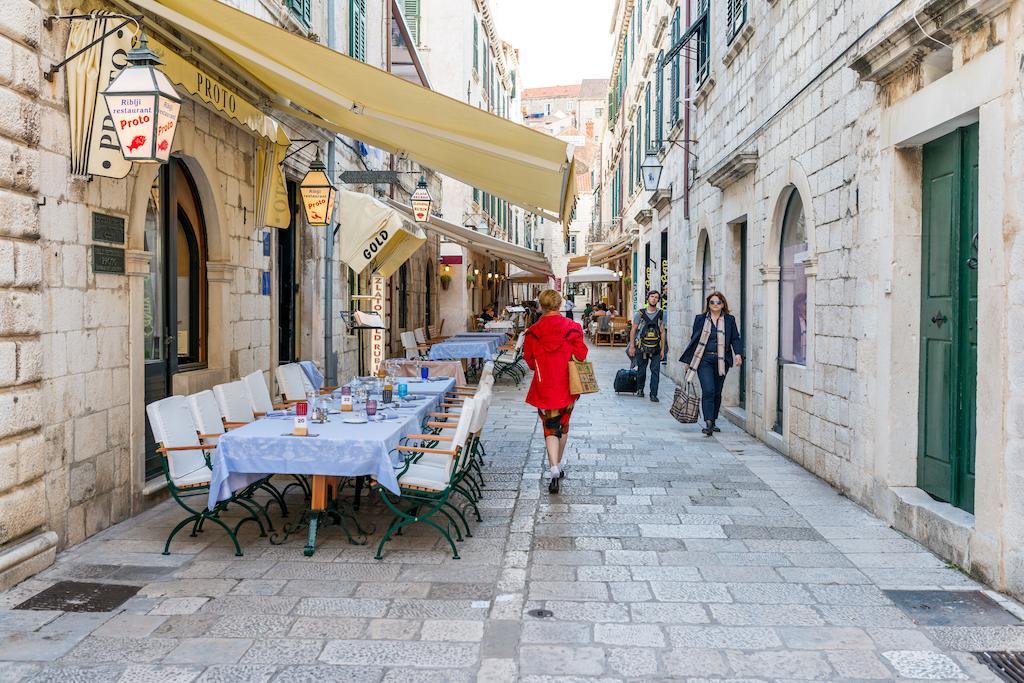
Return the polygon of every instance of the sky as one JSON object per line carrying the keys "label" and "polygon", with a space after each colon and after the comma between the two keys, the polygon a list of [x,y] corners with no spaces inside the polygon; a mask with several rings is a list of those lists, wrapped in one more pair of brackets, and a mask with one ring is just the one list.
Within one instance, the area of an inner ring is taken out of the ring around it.
{"label": "sky", "polygon": [[611,48],[612,40],[609,30],[614,0],[490,0],[499,37],[520,50],[521,76],[524,87],[534,87],[577,83],[584,78],[608,78],[612,59]]}

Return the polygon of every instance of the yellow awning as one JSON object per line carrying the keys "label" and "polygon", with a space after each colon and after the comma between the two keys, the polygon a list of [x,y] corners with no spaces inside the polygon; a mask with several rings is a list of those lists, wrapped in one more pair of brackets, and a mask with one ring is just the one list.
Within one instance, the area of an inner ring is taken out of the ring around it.
{"label": "yellow awning", "polygon": [[[216,0],[131,0],[135,5],[207,40],[280,97],[274,107],[395,154],[406,155],[424,166],[488,192],[534,212],[555,215],[566,224],[575,198],[572,145],[417,85],[263,21]],[[293,104],[313,114],[307,119]]]}
{"label": "yellow awning", "polygon": [[[544,254],[490,236],[471,229],[448,222],[436,217],[431,217],[429,222],[419,224],[473,251],[504,260],[525,270],[546,276],[552,273],[551,267]],[[394,200],[386,199],[388,205],[408,216],[412,216],[411,208]]]}
{"label": "yellow awning", "polygon": [[586,267],[590,265],[601,265],[629,253],[632,249],[633,235],[624,235],[611,244],[595,246],[590,254],[570,258],[567,271],[572,272]]}
{"label": "yellow awning", "polygon": [[339,258],[356,272],[361,272],[372,263],[374,272],[390,278],[426,240],[426,236],[411,220],[407,220],[398,212],[367,194],[343,190],[339,193],[338,210],[340,243]]}
{"label": "yellow awning", "polygon": [[533,283],[546,284],[549,280],[549,276],[515,267],[509,273],[508,278],[510,282],[517,283]]}

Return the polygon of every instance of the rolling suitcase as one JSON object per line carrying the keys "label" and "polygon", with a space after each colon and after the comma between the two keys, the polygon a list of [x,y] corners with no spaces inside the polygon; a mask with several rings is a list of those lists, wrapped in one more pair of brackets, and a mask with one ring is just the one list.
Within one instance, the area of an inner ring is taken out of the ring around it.
{"label": "rolling suitcase", "polygon": [[634,369],[621,369],[617,371],[614,382],[614,391],[617,393],[635,393],[637,390],[637,371]]}

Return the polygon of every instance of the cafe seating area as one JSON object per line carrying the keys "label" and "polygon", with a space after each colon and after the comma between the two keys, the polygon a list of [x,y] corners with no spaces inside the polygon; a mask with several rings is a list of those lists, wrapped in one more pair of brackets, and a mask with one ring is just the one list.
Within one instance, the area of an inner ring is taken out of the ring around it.
{"label": "cafe seating area", "polygon": [[223,532],[237,557],[257,548],[288,544],[289,537],[305,538],[306,544],[295,555],[312,555],[325,538],[331,544],[341,537],[354,546],[376,545],[374,557],[381,560],[409,526],[421,526],[436,533],[457,560],[460,544],[471,540],[474,526],[483,520],[479,504],[486,488],[483,438],[496,374],[494,361],[484,363],[475,387],[455,374],[439,374],[427,363],[447,363],[447,369],[460,368],[458,362],[420,361],[422,377],[408,377],[404,358],[384,362],[385,377],[358,377],[338,388],[323,387],[323,376],[297,363],[278,366],[276,376],[280,394],[276,401],[261,371],[188,396],[171,396],[148,405],[146,411],[162,461],[168,492],[184,513],[164,540],[163,554],[172,553],[176,536],[186,529],[191,538]]}

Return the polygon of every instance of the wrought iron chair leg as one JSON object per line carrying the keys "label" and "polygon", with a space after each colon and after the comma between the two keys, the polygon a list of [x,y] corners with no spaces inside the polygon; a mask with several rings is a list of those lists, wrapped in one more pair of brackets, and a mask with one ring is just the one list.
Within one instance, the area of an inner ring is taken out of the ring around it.
{"label": "wrought iron chair leg", "polygon": [[[259,516],[259,511],[262,511],[259,505],[254,503],[254,508],[241,499],[236,498],[232,501],[240,506],[249,512],[251,517],[255,520],[260,530],[260,537],[267,537],[267,530]],[[271,522],[270,528],[271,532],[275,530]]]}
{"label": "wrought iron chair leg", "polygon": [[[213,515],[204,515],[204,518],[209,519],[220,526],[225,530],[232,541],[236,550],[235,555],[241,557],[243,554],[238,542],[236,534],[237,528],[235,532],[222,520],[218,517]],[[241,521],[248,521],[249,517]]]}
{"label": "wrought iron chair leg", "polygon": [[[471,538],[473,536],[470,529],[468,522],[463,513],[460,509],[449,502],[445,502],[445,506],[451,508],[461,520],[465,528],[465,534],[467,538]],[[458,525],[456,524],[456,528],[458,531]]]}
{"label": "wrought iron chair leg", "polygon": [[178,523],[170,533],[166,541],[162,555],[169,555],[169,547],[174,536],[183,528],[189,524],[197,522],[200,515],[194,515],[189,517],[188,517]]}

